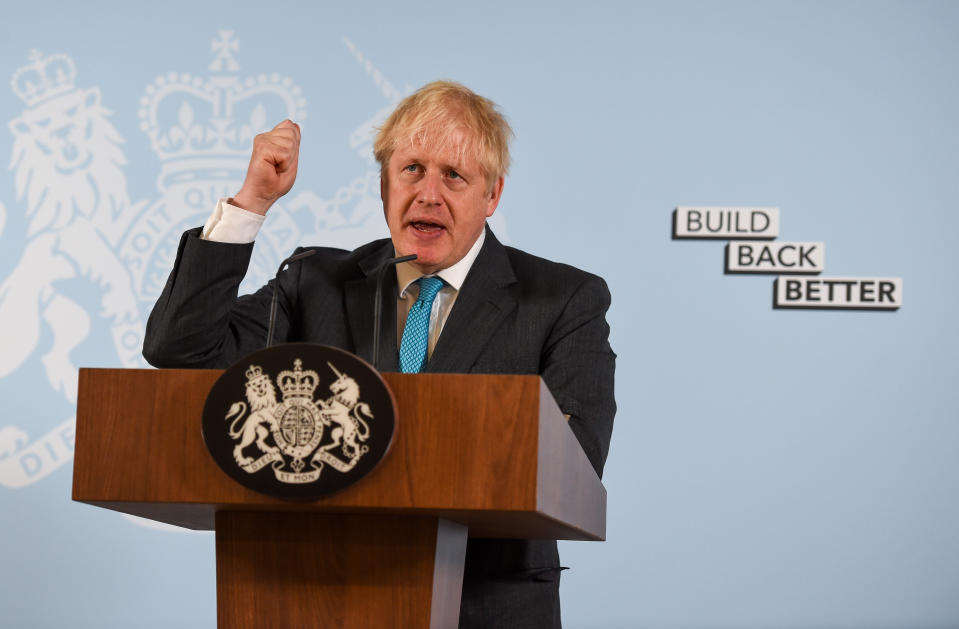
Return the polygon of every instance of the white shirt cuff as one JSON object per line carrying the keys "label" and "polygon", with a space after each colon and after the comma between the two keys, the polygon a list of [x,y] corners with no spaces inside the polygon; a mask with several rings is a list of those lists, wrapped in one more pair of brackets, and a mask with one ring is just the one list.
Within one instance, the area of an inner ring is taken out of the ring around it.
{"label": "white shirt cuff", "polygon": [[219,200],[212,214],[206,223],[201,234],[201,239],[219,242],[237,244],[246,244],[254,241],[265,219],[265,216],[248,211],[228,203],[226,197]]}

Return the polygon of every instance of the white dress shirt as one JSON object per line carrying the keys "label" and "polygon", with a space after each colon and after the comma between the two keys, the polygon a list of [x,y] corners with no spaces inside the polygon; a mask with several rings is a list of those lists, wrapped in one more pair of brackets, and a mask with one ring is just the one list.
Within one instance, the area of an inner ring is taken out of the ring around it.
{"label": "white dress shirt", "polygon": [[[461,287],[485,240],[485,230],[481,230],[479,236],[465,256],[455,264],[434,274],[445,282],[433,303],[430,317],[428,355],[431,356]],[[202,231],[201,237],[206,240],[237,244],[244,244],[253,242],[266,217],[229,204],[227,199],[220,199]],[[420,286],[414,283],[423,275],[409,262],[396,265],[397,283],[400,290],[397,302],[397,347],[399,348],[408,313],[418,296]]]}

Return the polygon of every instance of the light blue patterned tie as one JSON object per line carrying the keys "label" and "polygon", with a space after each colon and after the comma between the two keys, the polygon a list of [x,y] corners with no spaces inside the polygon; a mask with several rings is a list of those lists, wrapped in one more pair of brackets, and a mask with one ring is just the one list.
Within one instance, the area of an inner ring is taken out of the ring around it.
{"label": "light blue patterned tie", "polygon": [[437,277],[421,277],[417,282],[420,286],[418,298],[410,309],[406,322],[400,347],[399,358],[401,373],[420,373],[426,361],[429,336],[429,324],[432,305],[438,292],[444,286],[444,281]]}

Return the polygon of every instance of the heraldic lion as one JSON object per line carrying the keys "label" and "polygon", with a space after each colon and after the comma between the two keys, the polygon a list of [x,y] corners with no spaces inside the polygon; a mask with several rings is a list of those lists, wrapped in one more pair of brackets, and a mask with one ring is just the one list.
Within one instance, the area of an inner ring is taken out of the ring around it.
{"label": "heraldic lion", "polygon": [[139,317],[138,305],[130,274],[115,253],[120,238],[134,217],[135,208],[130,208],[122,166],[126,162],[119,145],[123,140],[108,119],[109,111],[101,105],[99,89],[74,89],[27,108],[23,114],[9,123],[14,139],[10,168],[14,170],[17,199],[26,201],[27,233],[22,256],[10,275],[0,285],[0,346],[5,348],[0,360],[0,379],[16,370],[36,349],[44,322],[53,334],[52,347],[41,358],[52,386],[75,402],[77,371],[69,354],[88,336],[92,324],[87,310],[64,292],[61,283],[78,278],[93,283],[101,290],[101,315],[115,323],[136,321]]}
{"label": "heraldic lion", "polygon": [[27,198],[27,215],[30,219],[28,237],[47,230],[57,231],[69,225],[77,215],[90,219],[106,233],[115,232],[109,239],[114,246],[126,225],[111,226],[110,222],[121,222],[121,214],[129,205],[125,177],[121,167],[127,162],[119,146],[123,141],[118,131],[108,120],[110,113],[101,103],[99,89],[76,90],[28,109],[19,117],[12,120],[9,125],[14,137],[10,169],[15,171],[15,186],[18,199]]}
{"label": "heraldic lion", "polygon": [[254,462],[254,459],[243,454],[244,449],[255,442],[262,452],[276,453],[279,449],[266,443],[265,439],[269,436],[275,420],[270,412],[277,405],[275,388],[267,375],[263,374],[260,367],[254,365],[247,369],[246,395],[250,413],[244,420],[248,408],[247,403],[239,402],[233,404],[224,419],[235,417],[230,426],[230,439],[242,439],[234,448],[234,458],[239,465],[247,465]]}

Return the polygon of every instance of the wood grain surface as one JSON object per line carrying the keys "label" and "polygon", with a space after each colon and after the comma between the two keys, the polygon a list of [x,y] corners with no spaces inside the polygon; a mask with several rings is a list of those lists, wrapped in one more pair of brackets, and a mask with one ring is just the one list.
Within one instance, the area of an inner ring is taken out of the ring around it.
{"label": "wood grain surface", "polygon": [[332,515],[313,513],[219,512],[216,517],[217,597],[218,626],[224,629],[296,628],[363,629],[378,628],[455,629],[458,622],[467,534],[464,526],[429,517]]}
{"label": "wood grain surface", "polygon": [[605,538],[605,491],[539,376],[432,374],[383,374],[398,401],[399,413],[393,446],[379,466],[368,476],[340,492],[311,503],[282,501],[245,489],[218,468],[207,451],[201,435],[201,416],[206,394],[221,372],[216,370],[81,369],[77,417],[73,499],[193,529],[212,529],[218,511],[244,510],[430,515],[467,525],[472,536],[597,540]]}

